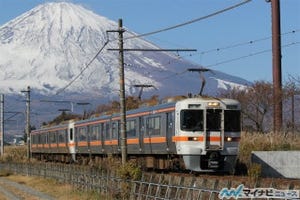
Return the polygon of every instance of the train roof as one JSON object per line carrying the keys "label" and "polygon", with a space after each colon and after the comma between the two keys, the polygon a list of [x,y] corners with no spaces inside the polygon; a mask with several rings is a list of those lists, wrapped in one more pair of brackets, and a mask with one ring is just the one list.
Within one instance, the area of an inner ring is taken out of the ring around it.
{"label": "train roof", "polygon": [[[161,110],[168,108],[175,107],[176,102],[167,102],[169,103],[165,103],[152,106],[147,106],[131,110],[126,111],[126,115],[132,115],[136,114],[141,113],[153,112]],[[88,119],[80,121],[77,121],[76,124],[86,123],[92,121],[103,120],[116,117],[118,117],[121,115],[118,113],[114,113],[110,115],[101,115],[101,116]]]}
{"label": "train roof", "polygon": [[179,101],[182,102],[191,102],[198,101],[207,102],[218,101],[222,103],[223,102],[225,104],[239,104],[239,102],[238,101],[234,99],[224,98],[220,98],[205,96],[198,96],[193,98],[189,98]]}
{"label": "train roof", "polygon": [[[133,115],[141,113],[145,113],[143,114],[146,115],[149,113],[155,113],[161,111],[165,111],[165,109],[175,107],[176,102],[184,103],[195,102],[199,102],[199,101],[207,103],[208,102],[214,101],[218,101],[224,104],[225,105],[236,104],[240,104],[237,100],[225,98],[218,98],[201,96],[196,96],[196,97],[181,99],[172,98],[169,102],[168,100],[164,103],[151,106],[145,106],[135,109],[126,111],[126,115]],[[50,129],[56,129],[65,128],[68,124],[71,121],[76,122],[74,123],[78,125],[96,121],[103,120],[107,120],[111,118],[119,117],[121,115],[118,113],[115,113],[111,114],[106,114],[91,118],[83,120],[74,121],[74,120],[67,121],[63,123],[58,125],[42,127],[41,129],[45,130]],[[31,131],[34,132],[36,131]]]}
{"label": "train roof", "polygon": [[40,129],[34,130],[31,131],[31,134],[39,133],[42,129],[42,131],[53,130],[59,130],[64,129],[68,127],[68,121],[63,121],[65,122],[57,125],[52,125],[42,126]]}

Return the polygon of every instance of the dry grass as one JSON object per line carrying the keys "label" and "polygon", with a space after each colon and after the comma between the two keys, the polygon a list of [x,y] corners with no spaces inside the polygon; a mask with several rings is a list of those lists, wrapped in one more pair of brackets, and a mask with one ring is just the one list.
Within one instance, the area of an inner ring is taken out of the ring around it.
{"label": "dry grass", "polygon": [[277,133],[279,134],[271,133],[266,134],[258,133],[242,133],[239,151],[239,161],[249,167],[251,163],[251,152],[254,151],[283,151],[296,150],[300,150],[300,134],[285,134]]}
{"label": "dry grass", "polygon": [[71,199],[74,200],[93,200],[102,199],[106,199],[108,198],[104,196],[100,196],[99,194],[92,192],[82,192],[75,189],[72,185],[60,183],[52,179],[48,179],[37,177],[29,176],[13,175],[6,177],[11,180],[19,183],[24,184],[35,189],[39,191],[50,195],[56,199],[61,200]]}
{"label": "dry grass", "polygon": [[5,146],[4,149],[4,156],[2,157],[0,157],[0,161],[5,162],[23,162],[27,161],[27,146]]}

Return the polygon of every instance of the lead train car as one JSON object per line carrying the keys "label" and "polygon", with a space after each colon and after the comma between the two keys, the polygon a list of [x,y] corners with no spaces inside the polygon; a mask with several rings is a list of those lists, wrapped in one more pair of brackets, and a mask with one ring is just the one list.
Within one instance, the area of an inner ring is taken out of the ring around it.
{"label": "lead train car", "polygon": [[[230,99],[221,99],[206,97],[195,97],[157,105],[149,107],[144,107],[126,112],[126,121],[127,149],[128,159],[135,159],[143,168],[166,169],[182,169],[194,171],[220,171],[233,172],[238,151],[240,136],[240,104],[236,100]],[[31,132],[31,151],[34,158],[45,160],[52,160],[65,162],[93,160],[96,164],[109,155],[121,156],[120,135],[120,118],[119,114],[112,114],[79,121],[72,121],[66,122],[57,126],[45,127]]]}

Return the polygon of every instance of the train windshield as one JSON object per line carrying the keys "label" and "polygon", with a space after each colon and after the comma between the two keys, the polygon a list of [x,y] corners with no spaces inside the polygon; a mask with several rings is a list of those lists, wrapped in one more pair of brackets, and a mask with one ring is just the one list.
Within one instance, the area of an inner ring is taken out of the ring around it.
{"label": "train windshield", "polygon": [[224,121],[224,130],[226,131],[230,131],[237,132],[241,131],[241,124],[240,120],[241,112],[238,110],[225,110]]}
{"label": "train windshield", "polygon": [[222,110],[220,109],[207,109],[206,116],[207,120],[206,121],[206,127],[207,131],[220,131],[221,129],[221,118]]}
{"label": "train windshield", "polygon": [[182,110],[181,113],[181,130],[188,131],[203,131],[203,110]]}

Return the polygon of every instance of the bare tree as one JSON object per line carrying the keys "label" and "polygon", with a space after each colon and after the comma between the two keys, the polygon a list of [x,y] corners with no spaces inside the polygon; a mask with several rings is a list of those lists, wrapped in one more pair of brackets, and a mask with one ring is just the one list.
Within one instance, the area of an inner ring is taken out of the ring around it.
{"label": "bare tree", "polygon": [[236,88],[223,96],[236,99],[241,103],[243,116],[243,125],[244,129],[252,129],[259,132],[264,132],[268,130],[272,127],[272,121],[267,116],[272,110],[273,101],[272,96],[272,84],[267,82],[261,81],[257,81],[252,86],[245,90],[240,90],[242,89]]}
{"label": "bare tree", "polygon": [[295,113],[299,112],[299,103],[296,102],[299,101],[300,95],[300,76],[298,77],[294,77],[290,75],[284,86],[284,95],[285,115],[285,121],[286,127],[285,125],[286,132],[290,132],[294,133],[297,128],[297,122],[295,118]]}

